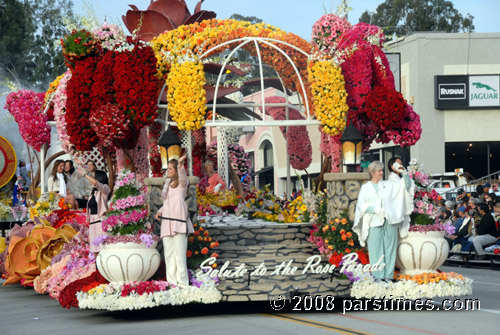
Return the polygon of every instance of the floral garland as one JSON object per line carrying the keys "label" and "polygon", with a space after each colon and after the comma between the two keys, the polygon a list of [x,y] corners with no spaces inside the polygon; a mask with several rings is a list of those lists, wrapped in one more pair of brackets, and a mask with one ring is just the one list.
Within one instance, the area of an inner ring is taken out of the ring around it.
{"label": "floral garland", "polygon": [[[397,109],[394,113],[391,109],[382,110],[374,100],[391,100],[391,97],[383,97],[378,94],[371,95],[372,102],[371,106],[365,106],[373,89],[378,86],[394,92],[395,88],[394,79],[387,58],[382,49],[385,38],[382,28],[364,23],[359,23],[351,27],[345,20],[330,13],[320,18],[313,27],[313,44],[317,46],[321,52],[331,57],[340,64],[345,80],[345,87],[348,93],[347,102],[349,106],[349,121],[353,123],[363,136],[366,150],[371,142],[387,143],[392,141],[397,145],[405,146],[412,145],[420,138],[421,131],[420,118],[406,102],[397,103]],[[381,107],[387,107],[388,102]],[[328,141],[323,136],[323,140]]]}
{"label": "floral garland", "polygon": [[24,89],[17,92],[13,92],[7,95],[6,102],[4,108],[8,110],[18,124],[20,133],[23,139],[29,146],[33,147],[36,151],[40,151],[42,145],[50,142],[50,126],[47,125],[48,117],[43,110],[44,99],[45,93],[36,93],[33,91]]}
{"label": "floral garland", "polygon": [[101,57],[89,57],[81,61],[77,61],[67,86],[67,97],[65,118],[67,131],[70,141],[78,151],[86,151],[90,150],[97,145],[98,139],[90,123],[90,113],[92,104],[91,93],[91,85],[93,76],[100,58]]}
{"label": "floral garland", "polygon": [[166,83],[168,88],[167,97],[169,113],[174,121],[177,122],[177,126],[179,130],[193,130],[200,129],[205,122],[206,106],[206,93],[203,87],[205,83],[205,77],[203,69],[203,64],[199,62],[184,62],[172,64]]}
{"label": "floral garland", "polygon": [[463,276],[452,273],[445,274],[428,274],[425,279],[424,274],[416,276],[401,275],[397,282],[393,283],[379,282],[375,282],[373,278],[367,278],[353,282],[350,293],[352,297],[358,299],[362,298],[373,299],[381,299],[385,298],[390,299],[417,299],[426,298],[431,299],[437,297],[450,297],[472,295],[472,280]]}
{"label": "floral garland", "polygon": [[58,86],[59,86],[62,79],[66,74],[67,73],[64,73],[56,78],[54,81],[49,84],[49,89],[45,92],[44,101],[44,106],[43,104],[44,111],[48,104],[50,106],[47,110],[47,116],[49,121],[54,121],[54,107],[52,102],[55,96]]}
{"label": "floral garland", "polygon": [[344,79],[340,68],[331,61],[325,60],[323,61],[309,62],[307,67],[308,71],[308,77],[311,84],[311,92],[314,105],[315,116],[321,123],[323,132],[332,135],[337,135],[341,133],[345,127],[345,120],[348,109],[347,101],[347,93],[344,87]]}
{"label": "floral garland", "polygon": [[65,115],[66,111],[67,95],[67,85],[70,80],[72,75],[70,70],[67,70],[64,75],[59,84],[55,92],[53,100],[54,106],[54,117],[55,117],[57,133],[63,149],[66,153],[71,153],[74,149],[67,131],[67,127]]}
{"label": "floral garland", "polygon": [[[306,52],[310,52],[312,47],[308,42],[293,34],[286,33],[277,28],[263,23],[253,24],[244,21],[211,19],[202,22],[180,27],[160,35],[151,42],[157,57],[158,76],[166,80],[169,90],[176,91],[169,82],[178,82],[168,78],[173,74],[178,79],[181,67],[191,67],[198,64],[198,58],[211,47],[239,37],[248,36],[261,37],[279,40],[293,45]],[[261,53],[263,61],[271,66],[278,72],[286,87],[296,92],[301,88],[297,75],[284,56],[273,48],[266,45],[261,45]],[[200,99],[193,105],[190,98],[184,101],[174,101],[178,98],[186,97],[186,92],[192,92],[184,88],[177,98],[170,94],[169,108],[172,103],[176,104],[174,111],[175,115],[174,120],[178,119],[182,122],[188,122],[189,129],[199,129],[203,123],[196,123],[201,112],[205,113],[205,108]],[[307,67],[308,61],[307,57],[293,48],[283,44],[282,50],[293,59],[302,78],[307,78]],[[196,75],[200,79],[192,86],[201,87],[205,77]],[[304,101],[310,97],[309,83],[305,82],[307,97],[303,96]],[[255,54],[254,48],[249,45],[245,47],[250,53]],[[187,72],[192,75],[198,73],[194,68]],[[326,116],[337,117],[334,113],[326,115],[322,109],[321,113]],[[336,95],[338,91],[332,88],[331,95]],[[220,53],[223,49],[217,49],[213,53]],[[184,103],[189,104],[189,108],[182,107]],[[338,120],[328,120],[328,123],[334,123]],[[179,65],[185,62],[192,65]],[[336,88],[335,82],[329,83]],[[193,111],[200,114],[192,115]],[[186,88],[191,86],[185,83]],[[342,93],[338,99],[342,99]],[[299,94],[303,95],[301,89]],[[232,47],[228,45],[226,49]]]}

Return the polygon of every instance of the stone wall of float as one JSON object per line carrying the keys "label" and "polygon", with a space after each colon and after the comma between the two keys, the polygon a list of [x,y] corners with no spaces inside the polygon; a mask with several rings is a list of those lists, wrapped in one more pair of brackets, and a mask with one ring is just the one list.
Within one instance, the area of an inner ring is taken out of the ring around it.
{"label": "stone wall of float", "polygon": [[349,217],[353,222],[354,220],[355,211],[358,195],[362,184],[370,180],[370,177],[368,173],[328,173],[324,175],[324,180],[326,183],[326,191],[328,202],[328,219],[333,219],[338,217],[346,210],[348,211]]}
{"label": "stone wall of float", "polygon": [[[290,224],[262,223],[254,224],[250,221],[242,218],[240,224],[206,223],[209,234],[219,241],[219,258],[217,262],[219,271],[232,271],[243,263],[247,273],[243,276],[235,278],[221,276],[221,280],[218,287],[223,297],[223,301],[263,301],[280,295],[286,298],[292,298],[295,294],[306,295],[324,295],[345,296],[349,295],[350,283],[346,280],[340,280],[331,273],[316,274],[311,272],[320,270],[317,265],[303,273],[309,263],[308,258],[318,254],[317,248],[307,241],[312,224]],[[324,269],[331,266],[324,257],[319,264]],[[272,275],[279,268],[279,275]],[[256,269],[260,269],[259,273],[252,274]],[[227,268],[223,265],[228,262]],[[292,273],[294,267],[298,268]]]}

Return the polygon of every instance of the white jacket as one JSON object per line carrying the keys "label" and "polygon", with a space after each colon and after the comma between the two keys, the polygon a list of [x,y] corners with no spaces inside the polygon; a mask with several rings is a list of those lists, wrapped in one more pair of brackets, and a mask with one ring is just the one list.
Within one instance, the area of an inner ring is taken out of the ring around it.
{"label": "white jacket", "polygon": [[[413,186],[407,191],[403,178],[399,181],[380,181],[378,184],[378,192],[375,188],[372,182],[370,181],[362,185],[357,202],[353,230],[358,236],[361,246],[365,246],[370,227],[382,226],[386,218],[390,224],[396,224],[400,225],[399,233],[401,238],[406,237],[408,233],[410,221],[410,215],[413,211]],[[376,214],[367,213],[368,208],[373,207]]]}

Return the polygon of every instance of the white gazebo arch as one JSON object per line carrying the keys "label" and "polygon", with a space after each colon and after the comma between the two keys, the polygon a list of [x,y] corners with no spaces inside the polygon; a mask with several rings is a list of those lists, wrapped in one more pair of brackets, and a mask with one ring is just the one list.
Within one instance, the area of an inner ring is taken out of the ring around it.
{"label": "white gazebo arch", "polygon": [[[237,47],[234,47],[224,61],[217,77],[213,102],[205,106],[213,109],[213,114],[212,119],[205,122],[204,127],[216,127],[217,131],[217,150],[219,173],[228,185],[229,178],[228,167],[228,157],[227,144],[225,130],[226,127],[258,127],[267,126],[273,127],[284,126],[288,132],[288,126],[297,126],[320,125],[320,121],[314,119],[307,98],[304,102],[300,97],[301,92],[303,97],[307,97],[307,92],[305,86],[305,81],[296,65],[291,58],[279,45],[283,45],[294,49],[309,59],[311,55],[294,45],[280,40],[270,38],[258,37],[244,37],[225,42],[209,49],[200,56],[200,61],[218,49],[237,43]],[[217,104],[217,96],[223,75],[230,59],[236,52],[248,44],[253,44],[255,48],[258,61],[259,70],[261,103],[249,103]],[[278,72],[276,71],[278,77],[285,95],[286,102],[282,103],[266,103],[264,94],[265,86],[263,74],[263,66],[260,43],[276,50],[284,56],[294,71],[298,79],[300,86],[297,93],[299,105],[292,105],[289,100],[289,95],[282,79]],[[261,107],[261,120],[235,121],[227,122],[215,120],[216,108],[237,108],[239,107],[252,108]],[[285,120],[272,120],[266,119],[265,110],[266,107],[285,107],[286,115]],[[192,176],[192,139],[191,132],[183,131],[181,136],[181,140],[188,153],[189,161],[189,172]],[[160,102],[166,88],[166,82],[162,88],[158,98],[158,109],[166,111],[166,121],[158,121],[171,125],[176,125],[176,122],[169,121],[168,105]],[[297,109],[305,117],[303,120],[289,120],[289,108]],[[287,178],[286,193],[290,195],[290,167],[289,156],[287,152]]]}

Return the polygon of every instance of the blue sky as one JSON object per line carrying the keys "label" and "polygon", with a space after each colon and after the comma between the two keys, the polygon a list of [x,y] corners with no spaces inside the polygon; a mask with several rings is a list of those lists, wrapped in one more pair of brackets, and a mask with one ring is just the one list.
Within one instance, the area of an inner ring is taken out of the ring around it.
{"label": "blue sky", "polygon": [[[223,19],[228,18],[235,13],[247,16],[255,16],[261,18],[267,23],[278,27],[286,31],[294,33],[308,40],[311,34],[311,28],[315,21],[324,14],[324,4],[329,12],[332,6],[332,0],[205,0],[201,8],[217,12],[217,18]],[[500,0],[452,0],[454,7],[464,15],[468,13],[474,16],[475,32],[500,32],[500,21],[497,16],[500,11]],[[121,17],[129,9],[128,4],[133,4],[143,11],[148,7],[151,0],[74,0],[75,10],[78,14],[85,14],[84,4],[86,3],[92,6],[98,18],[103,21],[105,16],[109,22],[122,23]],[[350,6],[352,10],[349,14],[349,21],[354,24],[358,22],[359,17],[365,10],[374,11],[383,0],[350,0]],[[186,0],[190,11],[194,11],[197,0]],[[334,7],[334,12],[340,0],[335,0]]]}

